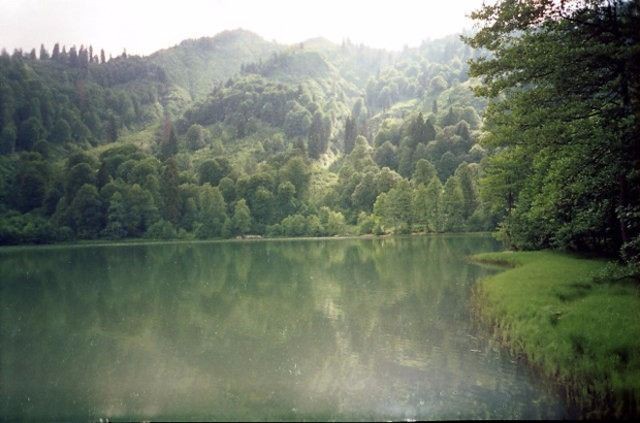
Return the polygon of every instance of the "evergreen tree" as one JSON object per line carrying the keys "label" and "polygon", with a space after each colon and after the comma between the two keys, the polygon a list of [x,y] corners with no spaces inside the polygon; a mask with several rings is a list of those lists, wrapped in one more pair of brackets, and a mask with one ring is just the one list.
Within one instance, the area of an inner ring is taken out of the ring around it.
{"label": "evergreen tree", "polygon": [[355,120],[351,116],[347,116],[345,123],[344,136],[344,151],[345,155],[350,154],[355,146],[355,142],[357,135],[357,129]]}
{"label": "evergreen tree", "polygon": [[175,155],[178,151],[178,143],[177,138],[174,127],[171,121],[168,116],[165,116],[164,124],[163,124],[159,142],[160,146],[160,155],[163,159],[167,159],[170,157]]}
{"label": "evergreen tree", "polygon": [[458,121],[458,117],[456,113],[454,112],[453,107],[449,107],[447,114],[443,117],[442,122],[442,126],[451,126],[455,125]]}
{"label": "evergreen tree", "polygon": [[42,43],[40,47],[39,58],[41,60],[45,60],[49,59],[49,54],[44,45]]}
{"label": "evergreen tree", "polygon": [[388,167],[391,169],[398,169],[398,159],[396,153],[396,147],[388,141],[385,141],[382,145],[375,150],[374,158],[376,163],[381,167]]}
{"label": "evergreen tree", "polygon": [[71,140],[71,128],[65,119],[61,118],[56,121],[56,122],[48,138],[49,141],[56,144],[62,144],[66,142]]}
{"label": "evergreen tree", "polygon": [[79,66],[79,62],[78,53],[75,46],[72,46],[69,50],[69,65],[72,67],[77,67]]}
{"label": "evergreen tree", "polygon": [[56,61],[60,59],[60,48],[58,43],[55,43],[54,48],[53,46],[52,54],[51,58]]}
{"label": "evergreen tree", "polygon": [[319,110],[314,113],[312,123],[309,132],[309,144],[308,146],[310,157],[317,159],[326,152],[328,146],[329,136],[325,122],[325,115]]}
{"label": "evergreen tree", "polygon": [[7,125],[2,130],[0,133],[0,155],[13,153],[15,151],[16,141],[17,136],[14,127]]}
{"label": "evergreen tree", "polygon": [[45,129],[39,119],[32,116],[21,123],[16,140],[16,150],[32,150],[34,146],[39,141],[43,140],[45,135]]}
{"label": "evergreen tree", "polygon": [[162,209],[162,217],[173,224],[178,224],[180,217],[180,203],[179,180],[177,165],[175,159],[172,157],[165,162],[165,166],[162,175],[161,183]]}
{"label": "evergreen tree", "polygon": [[48,179],[50,173],[47,163],[39,153],[22,153],[17,164],[18,166],[12,185],[13,192],[10,198],[14,205],[20,212],[25,213],[41,206],[46,194]]}
{"label": "evergreen tree", "polygon": [[78,64],[81,68],[85,69],[88,67],[89,61],[89,56],[88,51],[84,48],[83,44],[80,48],[78,55]]}

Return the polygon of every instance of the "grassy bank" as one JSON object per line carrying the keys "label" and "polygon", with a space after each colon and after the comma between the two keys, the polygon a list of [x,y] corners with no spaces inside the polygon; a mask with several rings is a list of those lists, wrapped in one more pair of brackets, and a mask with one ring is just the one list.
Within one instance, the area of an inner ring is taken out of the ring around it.
{"label": "grassy bank", "polygon": [[472,257],[477,262],[507,266],[512,268],[481,281],[477,287],[476,300],[479,316],[495,328],[496,335],[516,352],[524,354],[530,362],[547,376],[555,379],[565,387],[570,400],[584,410],[584,417],[616,416],[621,417],[637,416],[639,412],[640,394],[640,297],[638,285],[632,281],[602,277],[607,266],[605,261],[585,259],[555,252],[539,251],[535,252],[507,252],[482,254]]}

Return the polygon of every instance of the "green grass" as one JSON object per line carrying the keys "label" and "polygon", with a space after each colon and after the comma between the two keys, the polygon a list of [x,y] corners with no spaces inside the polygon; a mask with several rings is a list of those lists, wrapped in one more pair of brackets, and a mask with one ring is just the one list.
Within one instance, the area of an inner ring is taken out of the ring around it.
{"label": "green grass", "polygon": [[482,254],[471,257],[476,262],[513,267],[508,270],[482,280],[477,287],[476,302],[479,316],[494,327],[498,336],[515,351],[524,354],[531,363],[565,387],[570,399],[582,409],[585,417],[599,417],[610,416],[625,417],[638,416],[638,405],[640,401],[640,297],[638,283],[630,281],[618,281],[601,277],[607,266],[606,261],[587,259],[550,251],[508,252]]}

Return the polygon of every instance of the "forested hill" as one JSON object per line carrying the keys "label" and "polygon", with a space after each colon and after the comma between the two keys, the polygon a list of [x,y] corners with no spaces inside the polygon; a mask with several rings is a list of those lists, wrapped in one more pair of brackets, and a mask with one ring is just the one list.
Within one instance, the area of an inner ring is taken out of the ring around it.
{"label": "forested hill", "polygon": [[516,2],[504,0],[473,15],[480,24],[478,31],[465,37],[454,35],[395,52],[317,38],[283,46],[242,30],[227,31],[213,37],[187,41],[145,57],[125,55],[107,59],[103,51],[65,46],[0,54],[0,244],[37,243],[96,238],[215,238],[252,234],[282,236],[459,231],[498,229],[503,240],[512,248],[559,248],[611,254],[636,262],[640,259],[638,109],[638,25],[640,13],[637,2]]}
{"label": "forested hill", "polygon": [[168,81],[182,88],[194,99],[204,98],[212,90],[216,83],[223,82],[238,73],[244,63],[256,62],[266,59],[273,53],[283,50],[285,46],[270,42],[253,33],[243,30],[223,31],[214,37],[185,40],[176,46],[158,51],[147,58],[150,62],[162,68],[166,73]]}
{"label": "forested hill", "polygon": [[146,237],[157,238],[213,238],[252,234],[275,236],[328,235],[362,233],[484,230],[494,228],[496,220],[481,203],[478,191],[479,163],[488,153],[477,143],[484,101],[473,96],[466,63],[475,53],[456,36],[423,43],[420,47],[393,53],[347,42],[336,44],[318,38],[287,46],[269,42],[247,31],[236,30],[197,40],[189,40],[146,57],[122,55],[111,59],[90,47],[43,46],[39,51],[2,53],[0,65],[0,244],[41,243],[78,239]]}

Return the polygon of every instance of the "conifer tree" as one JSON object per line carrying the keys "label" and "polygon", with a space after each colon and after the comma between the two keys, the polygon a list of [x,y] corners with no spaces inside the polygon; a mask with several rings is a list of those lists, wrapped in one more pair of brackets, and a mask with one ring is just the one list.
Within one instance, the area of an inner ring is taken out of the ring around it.
{"label": "conifer tree", "polygon": [[44,60],[49,59],[49,54],[44,45],[45,44],[41,44],[40,48],[39,57],[40,60]]}

